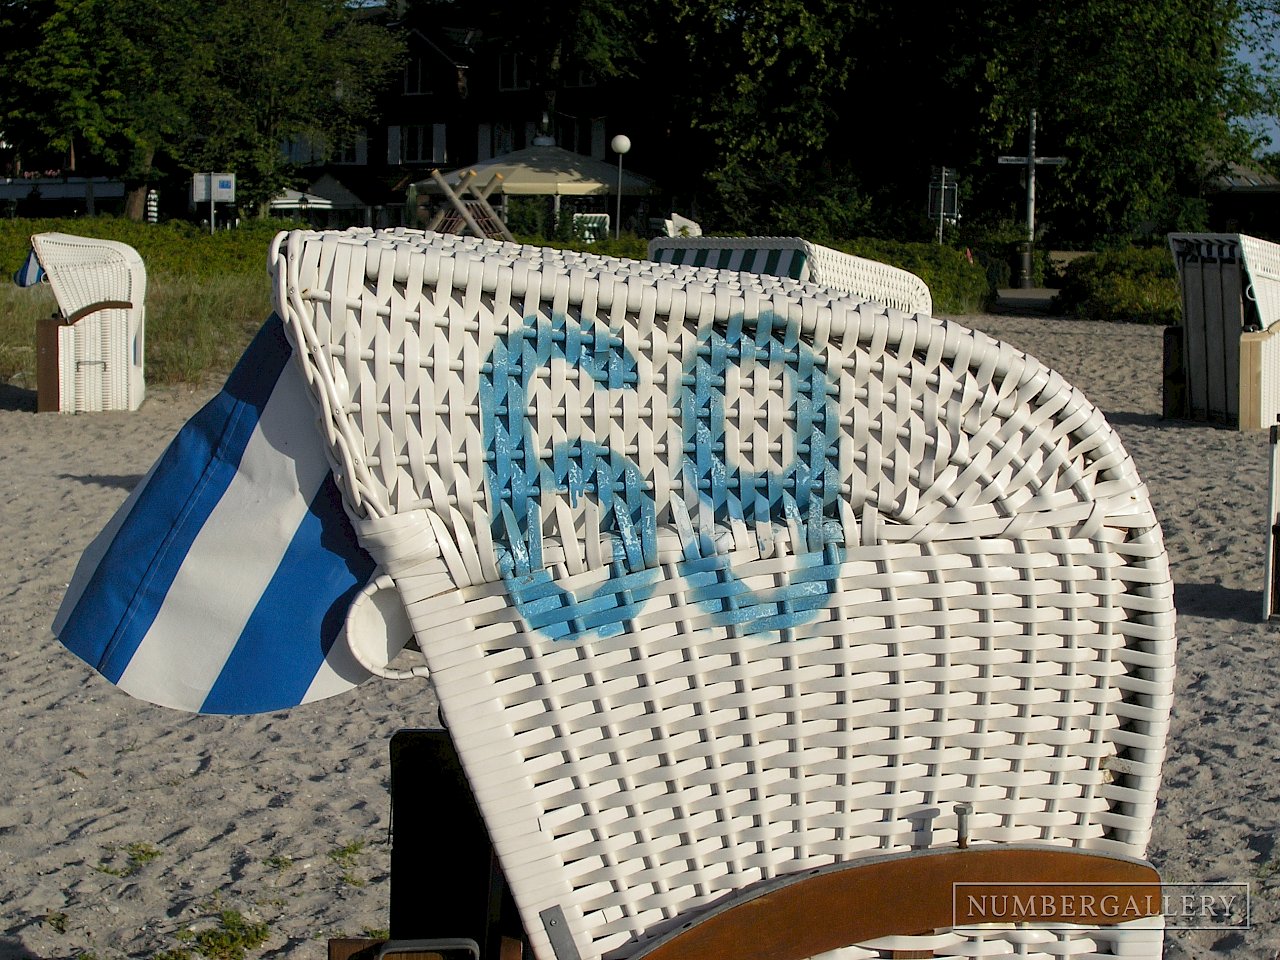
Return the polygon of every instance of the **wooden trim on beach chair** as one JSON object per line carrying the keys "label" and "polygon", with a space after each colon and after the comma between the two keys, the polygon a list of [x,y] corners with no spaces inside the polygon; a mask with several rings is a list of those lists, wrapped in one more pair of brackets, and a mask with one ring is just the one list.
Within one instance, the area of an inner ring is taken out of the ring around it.
{"label": "wooden trim on beach chair", "polygon": [[[985,896],[1037,895],[1036,922],[1065,923],[1084,922],[1104,927],[1161,913],[1159,873],[1146,862],[1091,852],[1043,846],[996,846],[890,855],[779,878],[744,890],[637,953],[635,960],[797,960],[881,937],[923,935],[966,922],[1009,922],[1007,908],[978,917],[957,884],[982,884]],[[1081,907],[1085,897],[1093,897],[1088,912]],[[995,901],[984,900],[980,905],[994,907]]]}
{"label": "wooden trim on beach chair", "polygon": [[468,939],[389,940],[361,938],[336,938],[328,940],[328,960],[381,960],[393,956],[409,960],[447,960],[452,957],[480,960],[479,946],[473,941]]}
{"label": "wooden trim on beach chair", "polygon": [[73,325],[85,317],[99,311],[111,309],[124,309],[128,310],[133,308],[133,302],[121,300],[106,300],[93,303],[80,308],[67,315],[61,322],[65,325]]}

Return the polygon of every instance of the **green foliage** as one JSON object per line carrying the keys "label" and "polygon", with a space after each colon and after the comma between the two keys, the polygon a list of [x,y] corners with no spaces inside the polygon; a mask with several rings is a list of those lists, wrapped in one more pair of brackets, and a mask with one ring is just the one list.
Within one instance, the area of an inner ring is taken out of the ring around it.
{"label": "green foliage", "polygon": [[340,880],[350,886],[360,887],[366,884],[365,879],[356,872],[357,863],[366,846],[365,841],[354,841],[330,851],[326,855],[341,869]]}
{"label": "green foliage", "polygon": [[73,219],[0,219],[0,277],[10,277],[25,260],[30,247],[29,236],[43,232],[63,232],[81,236],[124,242],[137,249],[146,265],[149,281],[165,274],[214,279],[233,274],[255,273],[265,277],[267,250],[276,233],[299,226],[297,222],[282,220],[258,220],[245,222],[238,229],[218,231],[210,235],[207,230],[183,221],[172,221],[156,225],[138,223],[125,219],[101,217]]}
{"label": "green foliage", "polygon": [[68,928],[69,917],[65,912],[57,911],[49,911],[41,918],[41,922],[59,934],[65,934]]}
{"label": "green foliage", "polygon": [[[992,222],[968,222],[959,232],[958,242],[971,251],[986,273],[992,297],[1000,288],[1011,287],[1020,280],[1026,237],[1026,224],[1005,219]],[[1034,246],[1031,265],[1033,286],[1044,286],[1055,278],[1049,264],[1048,248],[1042,242]]]}
{"label": "green foliage", "polygon": [[397,33],[355,12],[345,0],[185,0],[34,0],[0,12],[0,23],[10,29],[0,50],[0,69],[10,82],[0,89],[0,125],[24,153],[37,156],[48,148],[81,161],[56,164],[74,170],[92,169],[124,177],[132,187],[126,210],[133,219],[141,219],[146,186],[162,164],[171,176],[198,169],[236,170],[240,203],[251,209],[292,183],[292,173],[280,147],[293,138],[333,146],[350,139],[358,127],[375,119],[375,94],[400,61],[404,49]]}
{"label": "green foliage", "polygon": [[508,210],[506,221],[508,228],[513,234],[539,237],[549,235],[553,230],[550,205],[546,197],[537,197],[515,196],[507,198]]}
{"label": "green foliage", "polygon": [[402,61],[403,46],[399,36],[367,19],[355,17],[346,0],[181,0],[192,22],[201,79],[191,87],[191,111],[200,119],[183,143],[183,164],[191,168],[236,170],[238,202],[248,209],[260,207],[286,187],[296,186],[293,170],[282,153],[281,144],[300,138],[328,150],[350,140],[360,127],[376,118],[376,92]]}
{"label": "green foliage", "polygon": [[844,252],[896,266],[914,273],[922,279],[929,288],[935,313],[944,314],[965,314],[979,312],[988,300],[989,290],[985,272],[980,264],[970,262],[963,251],[944,245],[924,243],[907,243],[865,238],[833,242],[831,246]]}
{"label": "green foliage", "polygon": [[990,49],[981,66],[992,91],[987,107],[989,137],[1004,152],[1025,150],[1028,112],[1035,107],[1039,113],[1038,153],[1065,155],[1067,163],[1048,174],[1037,212],[1061,236],[1076,238],[1156,233],[1171,227],[1180,214],[1176,196],[1194,196],[1212,165],[1246,157],[1250,146],[1248,135],[1230,119],[1252,103],[1252,76],[1232,59],[1238,6],[1231,0],[1210,0],[1192,5],[1176,0],[1131,3],[1126,0],[1052,0],[1032,5],[1010,0],[986,3]]}
{"label": "green foliage", "polygon": [[711,189],[709,217],[722,229],[752,231],[743,218],[773,214],[775,204],[784,220],[794,217],[797,203],[822,195],[832,178],[827,145],[835,130],[831,101],[845,85],[851,61],[843,45],[857,25],[856,9],[838,0],[671,0],[663,51],[680,65],[680,84],[671,89],[675,109],[688,126],[690,147],[680,159],[695,159]]}
{"label": "green foliage", "polygon": [[[222,910],[219,915],[218,926],[201,930],[186,930],[179,935],[179,939],[190,942],[196,951],[207,960],[244,960],[247,951],[254,950],[261,946],[270,936],[270,926],[263,922],[254,923],[247,920],[236,910]],[[173,954],[187,954],[186,950],[177,950]],[[182,960],[175,955],[174,960]]]}
{"label": "green foliage", "polygon": [[1168,249],[1159,247],[1147,248],[1126,247],[1102,252],[1074,260],[1066,268],[1063,287],[1056,300],[1059,309],[1092,320],[1170,325],[1181,322],[1181,298],[1174,263]]}
{"label": "green foliage", "polygon": [[29,146],[49,146],[69,157],[90,153],[128,178],[147,178],[156,152],[172,141],[185,122],[182,88],[190,58],[182,6],[168,0],[49,0],[31,5],[31,46],[11,51],[2,62],[11,85],[0,106],[2,122]]}
{"label": "green foliage", "polygon": [[93,867],[99,872],[121,878],[131,877],[138,873],[142,867],[161,856],[161,851],[147,842],[133,842],[122,848],[112,845],[107,848],[107,859]]}

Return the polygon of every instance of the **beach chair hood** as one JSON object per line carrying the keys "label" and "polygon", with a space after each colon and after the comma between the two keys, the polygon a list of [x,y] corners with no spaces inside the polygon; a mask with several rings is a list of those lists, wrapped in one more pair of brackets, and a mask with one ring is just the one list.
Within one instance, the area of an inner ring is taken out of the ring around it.
{"label": "beach chair hood", "polygon": [[220,393],[184,426],[158,461],[83,556],[53,627],[58,637],[74,653],[131,695],[164,706],[201,713],[242,714],[275,711],[344,692],[372,676],[348,654],[348,621],[386,661],[409,639],[401,610],[369,585],[375,566],[356,539],[329,470],[303,382],[277,317],[266,322]]}

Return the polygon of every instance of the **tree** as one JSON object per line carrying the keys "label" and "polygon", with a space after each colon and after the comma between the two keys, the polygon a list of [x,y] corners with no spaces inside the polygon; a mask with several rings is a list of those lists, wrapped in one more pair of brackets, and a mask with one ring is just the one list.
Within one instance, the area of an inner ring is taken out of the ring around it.
{"label": "tree", "polygon": [[186,122],[183,84],[175,82],[188,61],[189,39],[182,17],[183,5],[172,0],[53,0],[47,2],[18,5],[23,21],[21,38],[5,51],[4,68],[11,80],[10,96],[4,107],[4,123],[28,149],[42,142],[64,155],[66,169],[77,172],[86,158],[104,164],[127,180],[126,212],[140,220],[157,152],[170,144]]}
{"label": "tree", "polygon": [[0,14],[24,27],[19,35],[7,30],[8,48],[0,51],[11,84],[0,110],[4,130],[29,151],[46,144],[66,155],[65,169],[78,170],[88,162],[127,181],[126,214],[141,220],[148,188],[161,161],[172,170],[227,169],[238,172],[240,196],[259,206],[289,183],[289,168],[281,149],[291,139],[304,138],[337,146],[353,135],[359,123],[373,118],[374,93],[397,66],[402,44],[380,20],[339,0],[35,0],[10,2]]}
{"label": "tree", "polygon": [[292,171],[282,149],[289,141],[304,140],[333,149],[350,142],[376,115],[376,94],[402,62],[403,41],[381,20],[340,0],[199,0],[189,7],[197,18],[195,48],[201,77],[192,93],[192,110],[201,121],[189,129],[181,150],[183,164],[191,168],[235,170],[238,174],[237,191],[243,203],[263,209],[270,198],[294,183]]}
{"label": "tree", "polygon": [[1136,5],[1125,0],[1052,0],[1029,6],[1008,2],[1009,9],[990,11],[1009,27],[992,29],[999,42],[987,64],[987,76],[994,86],[986,124],[994,145],[1012,145],[1025,136],[1027,112],[1037,107],[1045,130],[1045,150],[1066,156],[1043,210],[1061,233],[1079,238],[1098,233],[1117,234],[1143,228],[1162,231],[1174,225],[1184,199],[1198,197],[1205,177],[1221,164],[1247,157],[1254,143],[1238,120],[1256,93],[1252,77],[1235,58],[1239,8],[1229,0],[1154,0]]}
{"label": "tree", "polygon": [[837,116],[832,106],[848,79],[850,62],[846,45],[861,19],[861,4],[841,0],[670,0],[660,8],[665,12],[663,44],[680,66],[671,81],[672,108],[693,147],[681,154],[700,158],[714,197],[712,216],[731,229],[760,229],[767,224],[791,222],[795,208],[834,190],[854,196],[845,165],[827,151]]}

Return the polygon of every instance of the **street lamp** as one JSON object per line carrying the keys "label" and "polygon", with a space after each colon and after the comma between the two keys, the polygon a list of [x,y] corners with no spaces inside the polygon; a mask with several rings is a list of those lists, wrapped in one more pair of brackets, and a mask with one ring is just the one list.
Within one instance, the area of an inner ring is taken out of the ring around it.
{"label": "street lamp", "polygon": [[611,140],[611,147],[618,156],[618,190],[616,212],[615,239],[620,239],[622,187],[622,157],[631,149],[631,142],[626,135],[618,134]]}

